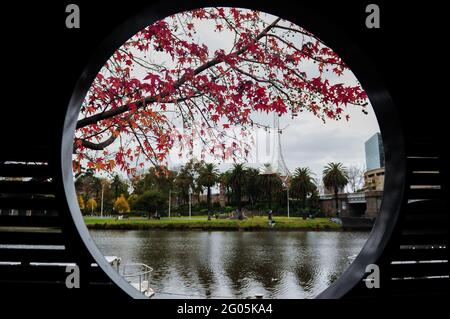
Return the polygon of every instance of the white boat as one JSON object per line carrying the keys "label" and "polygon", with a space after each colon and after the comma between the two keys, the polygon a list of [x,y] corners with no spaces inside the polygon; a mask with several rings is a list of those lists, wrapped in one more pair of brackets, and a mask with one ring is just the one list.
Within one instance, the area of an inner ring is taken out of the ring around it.
{"label": "white boat", "polygon": [[150,287],[149,282],[150,274],[153,270],[151,267],[143,263],[129,263],[123,264],[121,258],[114,256],[104,256],[110,265],[114,267],[119,274],[137,290],[144,294],[146,297],[151,298],[155,294],[154,290]]}

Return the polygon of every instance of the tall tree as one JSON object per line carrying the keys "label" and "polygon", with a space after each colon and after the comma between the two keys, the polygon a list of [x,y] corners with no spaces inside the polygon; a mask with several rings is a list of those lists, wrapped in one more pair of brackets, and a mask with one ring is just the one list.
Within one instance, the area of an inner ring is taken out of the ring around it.
{"label": "tall tree", "polygon": [[95,172],[93,170],[89,170],[81,174],[79,174],[75,181],[75,186],[78,194],[84,196],[85,200],[94,197],[98,199],[101,191],[101,180],[95,176]]}
{"label": "tall tree", "polygon": [[159,210],[163,209],[166,202],[167,202],[167,198],[160,191],[156,190],[147,190],[137,198],[134,204],[135,209],[147,212],[149,219],[152,213],[158,213]]}
{"label": "tall tree", "polygon": [[249,199],[250,203],[252,206],[257,202],[261,189],[261,183],[260,179],[259,170],[258,170],[254,168],[248,168],[246,171],[246,192]]}
{"label": "tall tree", "polygon": [[118,198],[120,195],[121,194],[125,194],[125,196],[128,196],[129,193],[128,188],[128,184],[117,174],[115,175],[114,175],[113,179],[110,185],[110,187],[112,190],[114,194],[114,199]]}
{"label": "tall tree", "polygon": [[317,188],[313,180],[313,174],[307,166],[303,168],[297,168],[294,172],[293,176],[291,180],[290,189],[290,194],[295,198],[302,202],[302,207],[305,208],[306,206],[306,202],[308,195],[312,194]]}
{"label": "tall tree", "polygon": [[130,208],[130,211],[136,209],[135,204],[139,196],[135,193],[134,193],[130,195],[127,200],[129,204]]}
{"label": "tall tree", "polygon": [[[140,31],[118,48],[97,75],[82,105],[74,142],[74,169],[79,170],[83,167],[99,170],[112,170],[117,167],[132,174],[148,160],[157,166],[166,161],[168,153],[176,145],[182,150],[191,152],[196,140],[200,143],[202,153],[226,159],[245,156],[252,145],[249,130],[258,123],[254,116],[257,112],[289,113],[292,117],[305,110],[311,112],[323,121],[348,119],[347,106],[357,107],[366,112],[367,96],[359,84],[349,85],[335,79],[347,74],[348,68],[339,56],[314,35],[299,26],[268,14],[244,9],[210,7],[183,12],[156,22]],[[200,30],[210,30],[224,41],[214,48],[211,43],[199,38]]]}
{"label": "tall tree", "polygon": [[261,175],[262,182],[261,184],[267,200],[268,202],[269,209],[272,209],[272,204],[274,189],[281,189],[281,180],[275,169],[273,168],[271,164],[267,163],[265,163],[262,168]]}
{"label": "tall tree", "polygon": [[227,171],[220,174],[219,179],[221,184],[222,185],[220,186],[225,188],[226,201],[227,205],[230,205],[231,201],[232,194],[231,175],[231,171]]}
{"label": "tall tree", "polygon": [[95,199],[94,198],[90,198],[87,202],[85,208],[86,206],[86,211],[92,214],[96,211],[97,205],[97,203]]}
{"label": "tall tree", "polygon": [[147,190],[153,189],[157,189],[166,194],[168,194],[170,189],[172,189],[174,185],[174,180],[176,176],[176,172],[167,169],[167,167],[161,166],[156,167],[151,167],[146,173],[132,177],[132,185],[134,190],[133,192],[137,194],[141,194]]}
{"label": "tall tree", "polygon": [[213,187],[216,183],[218,179],[218,171],[216,167],[213,163],[204,163],[199,169],[199,174],[198,178],[199,184],[207,188],[207,198],[208,216],[208,220],[211,220],[211,187]]}
{"label": "tall tree", "polygon": [[182,201],[185,205],[189,200],[189,194],[195,191],[197,187],[196,179],[198,170],[200,163],[196,161],[191,160],[179,169],[177,176],[175,177],[174,184],[179,194],[179,198],[183,200]]}
{"label": "tall tree", "polygon": [[127,200],[124,196],[124,194],[121,194],[120,197],[117,198],[114,204],[115,211],[119,213],[120,214],[124,213],[128,213],[130,212],[130,208],[129,204]]}
{"label": "tall tree", "polygon": [[245,173],[246,169],[244,164],[234,164],[232,169],[230,173],[230,179],[232,187],[233,193],[233,195],[235,199],[235,203],[239,211],[239,217],[241,220],[242,216],[242,191],[245,186],[246,180],[246,175]]}
{"label": "tall tree", "polygon": [[339,217],[339,206],[338,195],[339,189],[344,188],[348,183],[348,174],[345,168],[342,163],[336,163],[330,162],[332,163],[328,163],[323,171],[323,180],[324,186],[334,191],[336,214]]}

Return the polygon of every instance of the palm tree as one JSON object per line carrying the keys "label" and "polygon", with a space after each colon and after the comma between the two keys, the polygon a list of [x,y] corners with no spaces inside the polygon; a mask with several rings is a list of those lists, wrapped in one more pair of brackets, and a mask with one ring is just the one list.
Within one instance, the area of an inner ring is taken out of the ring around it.
{"label": "palm tree", "polygon": [[317,188],[313,180],[313,174],[309,168],[306,167],[302,168],[297,168],[294,172],[293,179],[292,177],[290,188],[290,193],[302,202],[302,207],[305,209],[307,196],[313,192]]}
{"label": "palm tree", "polygon": [[333,189],[335,198],[336,215],[339,216],[338,197],[338,193],[339,189],[345,187],[349,182],[348,178],[348,174],[346,168],[340,163],[336,163],[330,162],[332,163],[328,163],[323,172],[323,183],[326,188]]}
{"label": "palm tree", "polygon": [[212,163],[206,163],[199,168],[199,175],[198,180],[199,184],[207,188],[207,198],[208,216],[208,220],[211,220],[211,187],[213,187],[216,183],[218,179],[218,171],[214,164]]}
{"label": "palm tree", "polygon": [[[245,186],[246,180],[246,175],[245,173],[246,169],[244,165],[245,164],[234,164],[230,174],[230,179],[238,210],[241,212],[242,207],[241,198],[242,200],[242,190]],[[241,218],[241,213],[239,213],[239,217]]]}

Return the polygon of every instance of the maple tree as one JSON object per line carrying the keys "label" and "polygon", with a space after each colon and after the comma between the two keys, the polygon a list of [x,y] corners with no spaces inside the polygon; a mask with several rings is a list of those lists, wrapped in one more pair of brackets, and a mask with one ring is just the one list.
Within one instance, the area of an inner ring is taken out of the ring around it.
{"label": "maple tree", "polygon": [[92,214],[95,211],[97,207],[97,203],[95,199],[93,198],[91,198],[86,202],[85,209],[90,211],[88,212]]}
{"label": "maple tree", "polygon": [[121,213],[128,213],[130,212],[130,208],[129,204],[127,200],[124,196],[124,194],[121,194],[120,197],[117,198],[114,203],[114,208],[116,212]]}
{"label": "maple tree", "polygon": [[80,195],[78,195],[77,198],[79,207],[82,212],[85,208],[85,203],[83,197]]}
{"label": "maple tree", "polygon": [[[359,106],[364,111],[367,101],[366,92],[358,85],[347,85],[330,81],[329,75],[341,76],[349,69],[338,55],[307,30],[282,19],[256,11],[233,8],[203,8],[178,14],[156,22],[141,30],[115,51],[96,77],[83,103],[77,124],[74,142],[74,169],[79,171],[84,164],[90,169],[111,170],[117,168],[132,174],[148,160],[156,167],[164,164],[170,151],[176,146],[180,153],[191,153],[195,143],[200,141],[202,158],[207,154],[223,159],[245,157],[252,146],[250,130],[259,125],[252,116],[256,112],[297,115],[303,111],[309,111],[323,120],[349,118],[347,106]],[[205,25],[213,28],[218,37],[233,40],[224,42],[222,48],[215,48],[198,38],[198,28]]]}

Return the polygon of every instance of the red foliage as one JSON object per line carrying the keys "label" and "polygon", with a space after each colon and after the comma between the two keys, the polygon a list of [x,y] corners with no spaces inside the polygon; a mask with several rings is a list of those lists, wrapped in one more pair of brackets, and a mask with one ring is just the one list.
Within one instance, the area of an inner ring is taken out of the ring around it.
{"label": "red foliage", "polygon": [[[201,140],[203,151],[216,154],[222,158],[239,154],[247,154],[251,145],[244,142],[247,130],[254,124],[250,116],[255,112],[275,112],[279,114],[290,113],[294,116],[304,109],[310,111],[321,119],[340,119],[343,114],[348,121],[349,115],[344,113],[348,105],[363,107],[367,104],[367,96],[361,87],[330,83],[329,75],[342,76],[347,69],[345,63],[329,48],[307,31],[293,24],[259,12],[233,8],[208,8],[181,13],[154,23],[139,32],[116,51],[95,79],[83,104],[78,124],[74,146],[77,155],[74,159],[74,167],[80,167],[81,161],[87,161],[87,167],[110,170],[117,166],[131,174],[143,161],[150,160],[157,166],[162,163],[176,143],[182,150],[192,148],[194,139]],[[224,43],[224,48],[211,51],[207,43],[199,43],[196,29],[199,24],[210,25],[218,37],[233,38],[232,43]],[[230,133],[225,133],[236,129],[240,132],[238,137]],[[114,143],[102,143],[110,137]]]}

